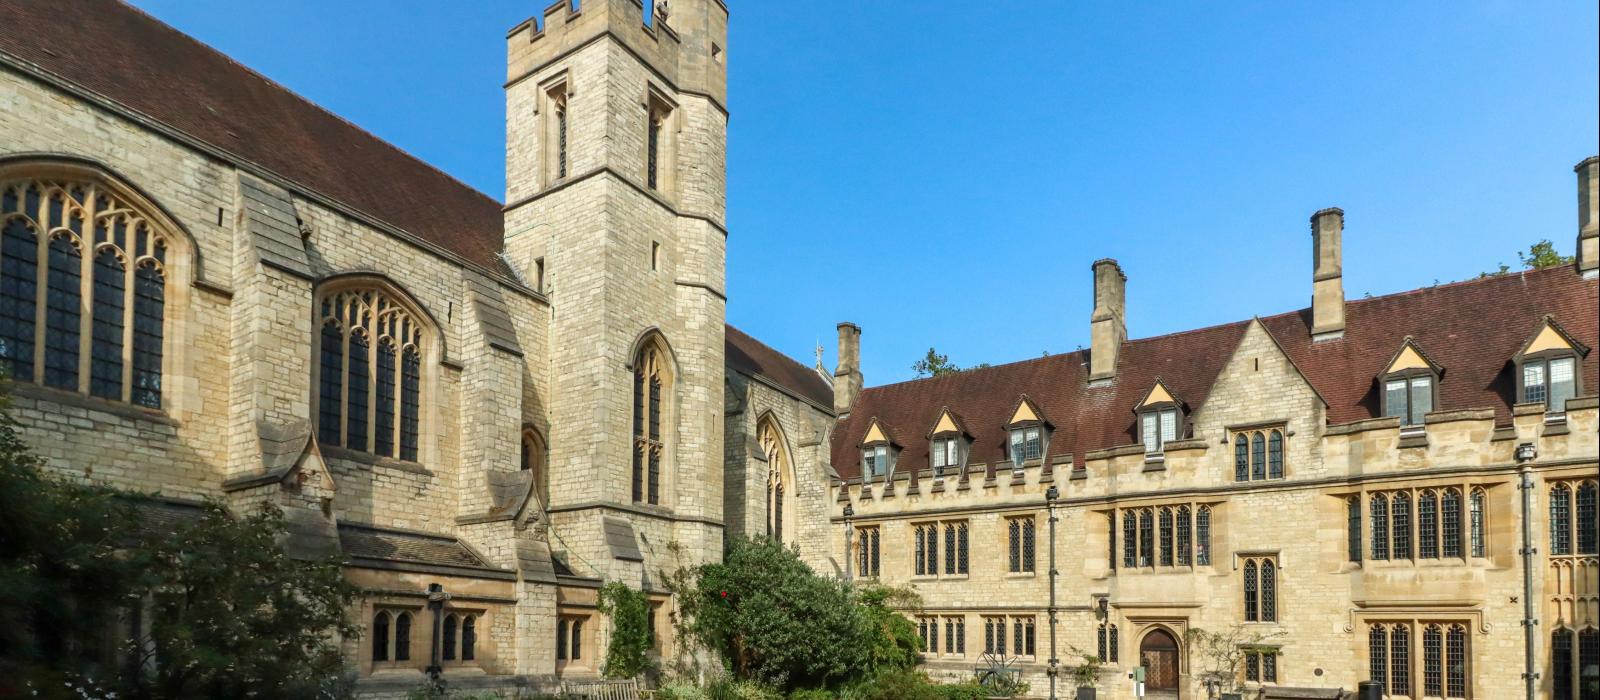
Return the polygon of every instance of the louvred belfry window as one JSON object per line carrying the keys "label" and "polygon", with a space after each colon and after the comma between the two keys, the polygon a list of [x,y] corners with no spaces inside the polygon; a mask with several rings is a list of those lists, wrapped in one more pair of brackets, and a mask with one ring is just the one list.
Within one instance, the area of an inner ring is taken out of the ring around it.
{"label": "louvred belfry window", "polygon": [[0,180],[0,362],[11,379],[153,408],[161,408],[166,290],[169,241],[152,218],[111,186],[96,180],[61,179]]}
{"label": "louvred belfry window", "polygon": [[321,324],[318,334],[318,437],[321,444],[415,462],[418,456],[420,429],[421,357],[427,337],[415,314],[388,292],[376,287],[356,284],[325,293],[319,301]]}

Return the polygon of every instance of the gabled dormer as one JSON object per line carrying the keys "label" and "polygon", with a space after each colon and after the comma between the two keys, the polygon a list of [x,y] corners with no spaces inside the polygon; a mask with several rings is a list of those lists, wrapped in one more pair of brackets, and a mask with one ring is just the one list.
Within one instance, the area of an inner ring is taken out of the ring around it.
{"label": "gabled dormer", "polygon": [[1005,426],[1007,433],[1007,455],[1014,471],[1035,464],[1042,464],[1048,451],[1049,438],[1053,427],[1038,406],[1025,395],[1021,395],[1017,401]]}
{"label": "gabled dormer", "polygon": [[1565,411],[1566,400],[1582,394],[1581,360],[1588,354],[1589,348],[1569,335],[1549,314],[1541,320],[1535,332],[1512,359],[1516,367],[1517,387],[1516,403],[1543,403],[1547,412],[1560,413]]}
{"label": "gabled dormer", "polygon": [[889,477],[893,472],[893,468],[900,446],[895,440],[888,426],[875,417],[869,420],[867,430],[860,444],[862,456],[861,471],[863,482],[868,482]]}
{"label": "gabled dormer", "polygon": [[929,447],[929,463],[935,479],[962,474],[965,468],[972,438],[960,416],[947,407],[943,407],[934,425],[928,433]]}
{"label": "gabled dormer", "polygon": [[1383,415],[1387,417],[1399,417],[1402,426],[1421,426],[1425,415],[1437,408],[1438,387],[1445,369],[1432,359],[1411,336],[1405,336],[1401,345],[1378,376],[1383,392]]}
{"label": "gabled dormer", "polygon": [[1181,438],[1186,428],[1186,405],[1158,377],[1151,388],[1135,408],[1138,418],[1139,439],[1144,445],[1147,456],[1162,455],[1166,444]]}

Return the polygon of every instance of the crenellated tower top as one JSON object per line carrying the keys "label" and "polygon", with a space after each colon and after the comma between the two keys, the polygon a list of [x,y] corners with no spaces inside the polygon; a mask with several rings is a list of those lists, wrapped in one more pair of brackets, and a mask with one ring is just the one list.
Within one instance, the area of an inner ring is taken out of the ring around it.
{"label": "crenellated tower top", "polygon": [[726,112],[726,60],[728,10],[721,0],[674,0],[658,3],[658,8],[670,6],[670,12],[655,11],[648,24],[642,0],[558,0],[543,11],[542,16],[531,17],[508,32],[508,84],[528,76],[547,65],[608,34],[667,82],[682,92],[707,96]]}

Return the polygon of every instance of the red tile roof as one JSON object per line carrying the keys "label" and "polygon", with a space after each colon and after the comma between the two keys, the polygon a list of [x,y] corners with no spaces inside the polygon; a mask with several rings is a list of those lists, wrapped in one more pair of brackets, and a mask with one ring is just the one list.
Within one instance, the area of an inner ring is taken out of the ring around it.
{"label": "red tile roof", "polygon": [[193,138],[457,254],[490,270],[500,271],[503,220],[500,203],[320,107],[189,36],[118,0],[0,0],[0,51],[43,70],[59,80],[87,89]]}
{"label": "red tile roof", "polygon": [[[201,142],[439,246],[489,270],[501,271],[503,218],[500,203],[298,95],[210,47],[119,0],[0,0],[0,52],[50,74],[54,79],[86,89]],[[831,386],[806,368],[729,326],[727,350],[729,361],[745,372],[762,375],[800,395],[831,407]]]}
{"label": "red tile roof", "polygon": [[[1347,325],[1343,339],[1312,343],[1309,309],[1263,318],[1262,323],[1328,404],[1330,425],[1381,416],[1376,378],[1408,335],[1444,370],[1439,386],[1439,410],[1493,407],[1499,424],[1509,423],[1516,385],[1510,361],[1549,313],[1575,339],[1592,348],[1600,341],[1600,286],[1579,277],[1570,265],[1456,283],[1347,303]],[[927,435],[945,406],[961,414],[973,438],[971,463],[987,463],[1006,459],[1004,426],[1021,395],[1026,394],[1055,425],[1050,454],[1072,453],[1080,465],[1086,452],[1135,442],[1135,407],[1158,378],[1193,411],[1203,405],[1216,378],[1246,331],[1247,321],[1128,342],[1122,347],[1117,379],[1111,387],[1088,388],[1085,351],[867,389],[833,435],[832,461],[841,478],[856,478],[861,472],[856,448],[874,417],[893,429],[904,445],[896,469],[919,469],[927,467]],[[1600,381],[1600,353],[1590,352],[1582,364],[1585,394],[1593,394]]]}
{"label": "red tile roof", "polygon": [[826,408],[831,412],[833,398],[831,381],[822,377],[815,369],[809,368],[737,329],[729,324],[725,333],[726,364],[732,369],[748,375],[764,377],[793,393]]}

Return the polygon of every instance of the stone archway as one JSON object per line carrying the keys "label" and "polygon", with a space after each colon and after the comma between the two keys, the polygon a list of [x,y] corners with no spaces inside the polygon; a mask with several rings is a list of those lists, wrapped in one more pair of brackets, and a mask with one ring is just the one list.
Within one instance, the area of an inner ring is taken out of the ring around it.
{"label": "stone archway", "polygon": [[1155,628],[1148,632],[1141,641],[1139,649],[1139,663],[1146,668],[1146,686],[1147,696],[1177,697],[1179,685],[1179,647],[1176,638],[1165,629]]}

